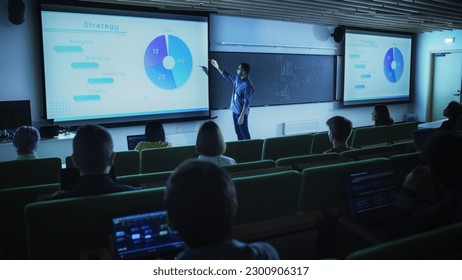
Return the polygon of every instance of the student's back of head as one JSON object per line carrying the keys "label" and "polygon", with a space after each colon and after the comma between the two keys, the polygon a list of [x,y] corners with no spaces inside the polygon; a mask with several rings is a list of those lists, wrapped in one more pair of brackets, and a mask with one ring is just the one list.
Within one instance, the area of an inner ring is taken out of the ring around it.
{"label": "student's back of head", "polygon": [[14,134],[13,140],[13,144],[17,152],[18,156],[31,154],[35,154],[39,144],[40,140],[40,134],[38,130],[34,127],[30,126],[22,126],[17,128]]}
{"label": "student's back of head", "polygon": [[351,135],[353,126],[351,121],[341,116],[336,116],[332,117],[326,121],[326,125],[328,126],[331,139],[336,140],[342,142],[346,142],[350,136]]}
{"label": "student's back of head", "polygon": [[374,122],[374,126],[389,125],[395,124],[394,123],[394,121],[390,114],[389,110],[387,106],[383,104],[380,104],[375,106],[373,111],[371,115],[372,115],[372,119]]}
{"label": "student's back of head", "polygon": [[165,199],[168,215],[173,227],[177,230],[190,248],[198,248],[218,243],[227,240],[230,236],[232,225],[232,219],[237,210],[237,205],[235,189],[234,185],[228,173],[216,165],[205,161],[191,159],[184,162],[174,170],[168,181]]}
{"label": "student's back of head", "polygon": [[73,158],[74,164],[80,171],[82,175],[99,174],[105,174],[109,172],[110,168],[113,164],[114,157],[113,146],[113,141],[109,132],[102,126],[89,124],[91,125],[84,125],[77,130],[76,135],[73,140]]}
{"label": "student's back of head", "polygon": [[209,156],[211,157],[221,155],[225,153],[226,147],[226,142],[225,142],[221,131],[219,127],[215,122],[211,121],[205,121],[201,126],[198,133],[196,140],[196,151],[201,155]]}
{"label": "student's back of head", "polygon": [[146,124],[145,129],[145,133],[146,141],[153,142],[164,142],[166,141],[164,128],[163,127],[162,123],[158,121],[150,121]]}
{"label": "student's back of head", "polygon": [[456,119],[462,116],[462,105],[459,103],[455,101],[451,101],[451,103],[450,101],[445,109],[444,108],[443,115],[446,117],[451,120],[452,119]]}

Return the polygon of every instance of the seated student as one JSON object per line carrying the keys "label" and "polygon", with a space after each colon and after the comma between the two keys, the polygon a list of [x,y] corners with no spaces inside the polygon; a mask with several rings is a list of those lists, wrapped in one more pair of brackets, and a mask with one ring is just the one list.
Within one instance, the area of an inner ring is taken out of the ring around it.
{"label": "seated student", "polygon": [[348,146],[348,140],[352,132],[352,122],[349,120],[341,116],[333,116],[325,122],[329,129],[328,134],[329,139],[333,146],[333,147],[323,152],[325,153],[340,153],[344,151],[351,150]]}
{"label": "seated student", "polygon": [[145,149],[157,148],[166,147],[170,147],[173,145],[166,140],[164,129],[162,124],[158,121],[149,121],[145,127],[145,135],[146,141],[140,141],[134,149],[140,152]]}
{"label": "seated student", "polygon": [[461,115],[462,117],[462,105],[459,103],[455,101],[451,101],[443,111],[443,115],[449,119],[445,121],[441,124],[441,125],[439,129],[441,130],[448,131],[454,130],[458,120]]}
{"label": "seated student", "polygon": [[389,235],[391,239],[399,238],[443,226],[462,221],[462,176],[460,176],[460,165],[458,163],[462,157],[462,136],[452,132],[440,132],[433,135],[422,147],[421,154],[426,166],[419,166],[409,173],[403,184],[401,192],[397,196],[395,208],[391,222]]}
{"label": "seated student", "polygon": [[111,178],[109,174],[110,170],[114,163],[115,153],[113,150],[113,141],[111,135],[104,127],[97,125],[84,125],[78,129],[73,140],[73,153],[72,158],[75,168],[80,169],[80,178],[74,190],[62,192],[62,191],[56,193],[49,199],[56,199],[96,195],[124,191],[136,190],[138,188],[124,185],[117,185]]}
{"label": "seated student", "polygon": [[22,126],[17,128],[14,134],[13,140],[13,144],[16,150],[17,154],[17,160],[32,159],[37,159],[36,151],[37,151],[41,136],[39,132],[35,127],[29,126]]}
{"label": "seated student", "polygon": [[229,174],[223,169],[212,163],[195,159],[189,159],[178,166],[170,176],[167,182],[167,187],[165,195],[165,202],[170,226],[178,231],[186,245],[186,249],[178,255],[175,259],[194,259],[198,260],[213,259],[226,259],[230,260],[245,259],[279,259],[278,253],[272,246],[265,242],[245,243],[231,238],[232,220],[238,209],[238,203],[236,199],[236,190]]}
{"label": "seated student", "polygon": [[207,161],[212,162],[218,165],[218,166],[235,165],[236,161],[232,158],[223,155],[226,149],[226,144],[224,140],[220,129],[218,125],[212,121],[205,121],[200,128],[196,140],[196,150],[199,155],[198,159]]}
{"label": "seated student", "polygon": [[371,113],[371,117],[374,122],[374,126],[390,125],[394,124],[394,122],[393,118],[391,118],[389,110],[387,106],[383,104],[380,104],[375,106],[373,112]]}

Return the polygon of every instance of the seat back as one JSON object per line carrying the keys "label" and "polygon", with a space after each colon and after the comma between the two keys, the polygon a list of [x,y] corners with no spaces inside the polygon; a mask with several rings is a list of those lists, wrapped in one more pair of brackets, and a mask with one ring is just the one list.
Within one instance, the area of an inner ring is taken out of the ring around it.
{"label": "seat back", "polygon": [[340,153],[341,158],[351,158],[354,160],[360,160],[373,158],[384,157],[389,157],[393,155],[398,154],[404,153],[402,150],[398,149],[393,149],[388,145],[384,146],[381,146],[350,150]]}
{"label": "seat back", "polygon": [[417,130],[418,126],[418,122],[406,122],[404,123],[394,124],[389,126],[389,131],[388,142],[390,143],[394,143],[402,141],[412,141],[413,138],[412,133],[413,131]]}
{"label": "seat back", "polygon": [[138,187],[147,188],[160,187],[165,186],[168,178],[173,171],[162,171],[164,172],[147,173],[122,176],[117,177],[117,183],[121,185],[128,185]]}
{"label": "seat back", "polygon": [[140,159],[139,152],[135,150],[131,150],[127,151],[120,151],[116,152],[114,163],[115,170],[116,174],[116,176],[121,176],[133,174],[139,174],[140,172]]}
{"label": "seat back", "polygon": [[260,160],[256,161],[239,163],[234,165],[229,165],[221,167],[226,170],[230,173],[233,173],[245,171],[249,171],[261,169],[272,168],[276,166],[275,161],[271,160]]}
{"label": "seat back", "polygon": [[283,171],[274,173],[268,174],[236,178],[233,179],[236,187],[238,205],[239,203],[238,212],[235,218],[235,224],[241,224],[255,222],[284,216],[295,215],[297,211],[297,207],[298,195],[300,190],[301,174],[295,171]]}
{"label": "seat back", "polygon": [[237,163],[257,161],[262,159],[262,155],[263,139],[249,139],[251,140],[232,141],[226,142],[226,148],[225,155],[235,159]]}
{"label": "seat back", "polygon": [[391,162],[397,186],[402,186],[403,183],[408,173],[409,173],[417,166],[421,165],[425,165],[425,164],[421,156],[420,152],[415,152],[411,153],[401,154],[390,156],[389,158]]}
{"label": "seat back", "polygon": [[59,183],[59,174],[61,167],[61,159],[57,157],[50,157],[48,158],[43,158],[28,160],[17,160],[0,162],[0,176],[1,180],[0,189],[10,188],[35,185]]}
{"label": "seat back", "polygon": [[27,205],[24,212],[27,229],[29,252],[29,259],[75,259],[91,257],[102,248],[109,248],[109,243],[112,226],[111,222],[113,217],[128,214],[133,214],[164,209],[163,197],[164,193],[164,188],[130,191],[93,196],[32,203]]}
{"label": "seat back", "polygon": [[27,259],[27,248],[26,227],[24,219],[24,209],[27,204],[38,201],[42,196],[49,195],[59,190],[59,184],[47,184],[45,185],[37,185],[6,189],[0,189],[0,220],[2,224],[0,227],[0,259]]}
{"label": "seat back", "polygon": [[279,166],[290,166],[295,169],[299,170],[299,166],[300,166],[306,163],[310,163],[319,162],[320,164],[324,161],[328,161],[333,160],[340,159],[340,154],[338,153],[323,153],[321,154],[316,154],[300,156],[289,157],[283,158],[276,160],[276,165]]}
{"label": "seat back", "polygon": [[376,145],[385,144],[388,142],[389,126],[372,126],[368,127],[361,127],[353,129],[351,140],[351,146],[357,148]]}
{"label": "seat back", "polygon": [[365,170],[391,168],[390,160],[385,158],[372,159],[348,162],[322,166],[307,168],[302,171],[302,180],[298,206],[298,211],[304,212],[311,210],[321,210],[334,208],[341,212],[348,211],[348,201],[344,179],[344,174],[354,172],[361,172]]}
{"label": "seat back", "polygon": [[312,134],[302,134],[298,135],[274,137],[264,139],[262,151],[262,159],[270,159],[275,160],[286,157],[302,155],[307,155],[311,153],[311,151],[313,136]]}
{"label": "seat back", "polygon": [[330,148],[332,148],[332,144],[329,139],[328,134],[328,132],[320,132],[313,134],[313,136],[311,154],[318,154],[322,153]]}
{"label": "seat back", "polygon": [[141,160],[140,173],[149,173],[165,171],[170,171],[174,170],[177,166],[185,160],[191,158],[197,158],[198,155],[193,144],[187,146],[183,146],[160,148],[141,150]]}
{"label": "seat back", "polygon": [[348,255],[346,259],[355,260],[408,260],[425,259],[429,260],[444,259],[455,259],[460,260],[462,256],[462,223],[455,224],[436,229],[415,235],[392,241],[356,251]]}

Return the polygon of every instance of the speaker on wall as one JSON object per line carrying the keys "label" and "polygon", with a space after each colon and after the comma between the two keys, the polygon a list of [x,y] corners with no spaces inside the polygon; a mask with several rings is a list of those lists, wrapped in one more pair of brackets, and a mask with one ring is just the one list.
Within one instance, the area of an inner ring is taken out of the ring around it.
{"label": "speaker on wall", "polygon": [[343,42],[345,34],[345,28],[342,26],[338,26],[333,30],[335,31],[331,34],[334,39],[334,40],[336,43],[340,43]]}
{"label": "speaker on wall", "polygon": [[25,4],[23,0],[9,0],[8,3],[8,10],[9,18],[10,22],[16,25],[18,25],[22,24],[25,20]]}

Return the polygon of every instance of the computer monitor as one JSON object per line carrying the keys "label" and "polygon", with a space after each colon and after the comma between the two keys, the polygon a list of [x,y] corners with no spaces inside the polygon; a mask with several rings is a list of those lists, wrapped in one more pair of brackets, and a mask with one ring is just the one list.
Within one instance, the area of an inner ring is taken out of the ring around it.
{"label": "computer monitor", "polygon": [[25,125],[29,126],[32,124],[31,115],[30,100],[18,100],[16,101],[0,101],[0,129],[7,129],[14,130],[19,127]]}

